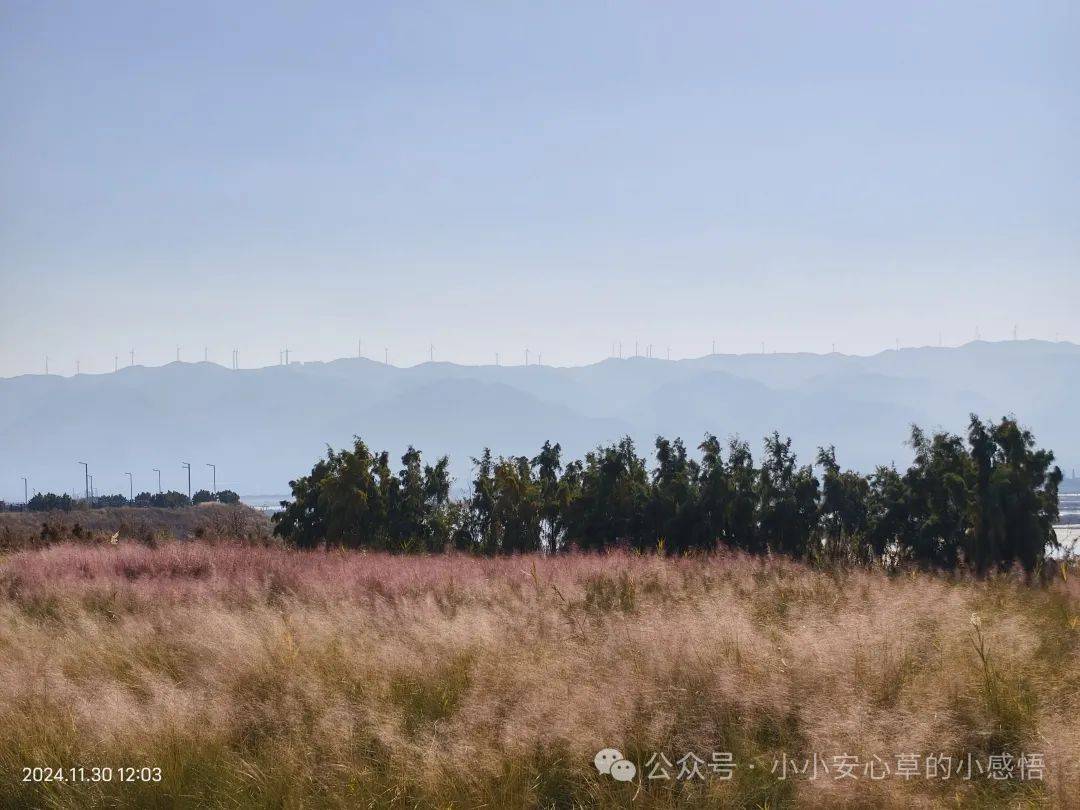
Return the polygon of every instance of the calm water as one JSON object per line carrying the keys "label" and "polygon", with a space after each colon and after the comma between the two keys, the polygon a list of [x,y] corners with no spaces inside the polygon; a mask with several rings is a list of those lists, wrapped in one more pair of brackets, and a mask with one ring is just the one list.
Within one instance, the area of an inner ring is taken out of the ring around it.
{"label": "calm water", "polygon": [[250,507],[266,513],[271,514],[280,511],[280,501],[290,499],[291,496],[287,494],[268,494],[264,495],[242,495],[240,499],[242,503]]}
{"label": "calm water", "polygon": [[1063,494],[1059,496],[1059,506],[1062,523],[1080,523],[1080,492],[1073,494]]}

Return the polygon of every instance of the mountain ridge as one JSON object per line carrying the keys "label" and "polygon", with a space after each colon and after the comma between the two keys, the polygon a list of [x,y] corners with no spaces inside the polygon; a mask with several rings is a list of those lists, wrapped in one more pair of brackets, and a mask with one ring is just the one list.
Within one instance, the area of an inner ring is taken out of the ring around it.
{"label": "mountain ridge", "polygon": [[98,492],[128,491],[125,471],[136,472],[136,488],[151,489],[153,466],[163,470],[163,487],[187,490],[180,460],[193,463],[193,487],[207,486],[205,462],[218,464],[218,486],[243,491],[281,491],[331,445],[339,448],[357,434],[374,447],[399,455],[412,443],[429,459],[447,452],[460,488],[467,483],[471,459],[489,445],[495,453],[534,455],[543,440],[560,441],[568,457],[577,457],[598,444],[630,434],[646,455],[656,435],[680,436],[693,448],[708,431],[724,438],[739,434],[757,452],[762,436],[774,430],[789,436],[805,463],[819,444],[835,444],[842,464],[866,471],[878,464],[905,463],[911,452],[904,444],[911,423],[963,432],[970,412],[995,418],[1012,413],[1033,430],[1040,445],[1054,450],[1063,469],[1080,461],[1080,431],[1070,418],[1080,395],[1080,345],[1037,340],[889,350],[870,356],[798,353],[706,356],[692,359],[610,358],[584,367],[461,365],[442,361],[401,368],[358,357],[237,370],[206,362],[127,367],[114,372],[66,377],[39,374],[0,378],[0,499],[21,500],[21,475],[29,476],[34,490],[81,491],[82,473],[77,460],[89,461]]}

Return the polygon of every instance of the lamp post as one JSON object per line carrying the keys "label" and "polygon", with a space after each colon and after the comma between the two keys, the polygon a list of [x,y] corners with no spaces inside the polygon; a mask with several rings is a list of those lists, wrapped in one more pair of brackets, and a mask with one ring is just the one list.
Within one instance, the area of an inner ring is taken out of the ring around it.
{"label": "lamp post", "polygon": [[161,471],[157,468],[153,468],[153,471],[157,473],[158,488],[158,492],[160,495],[162,491],[161,484]]}
{"label": "lamp post", "polygon": [[207,466],[212,469],[213,479],[213,487],[212,492],[216,495],[217,491],[216,486],[216,465],[211,463],[207,463],[206,467]]}
{"label": "lamp post", "polygon": [[86,462],[78,461],[77,463],[84,466],[85,498],[89,507],[90,491],[88,465]]}
{"label": "lamp post", "polygon": [[191,495],[191,467],[190,463],[186,462],[181,462],[182,466],[187,469],[188,477],[188,496],[190,501]]}
{"label": "lamp post", "polygon": [[133,475],[130,471],[125,473],[129,478],[129,500],[133,502]]}

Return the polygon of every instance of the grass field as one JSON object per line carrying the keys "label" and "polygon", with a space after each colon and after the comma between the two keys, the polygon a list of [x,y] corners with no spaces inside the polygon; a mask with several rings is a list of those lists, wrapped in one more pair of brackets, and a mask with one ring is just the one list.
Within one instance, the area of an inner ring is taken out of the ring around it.
{"label": "grass field", "polygon": [[[62,545],[7,554],[0,563],[0,805],[8,807],[582,807],[1067,807],[1080,805],[1080,586],[1067,574],[1033,586],[1011,576],[977,582],[928,574],[812,570],[789,562],[720,555],[686,560],[624,555],[488,559],[293,552],[264,546],[168,542],[153,548],[123,540],[117,545]],[[630,783],[597,772],[592,757],[609,746],[636,765]],[[85,768],[81,781],[23,781],[24,767]],[[1027,777],[992,779],[977,769],[1024,752]],[[926,756],[973,762],[972,774],[926,777]],[[120,768],[161,768],[160,782],[120,781]],[[731,778],[709,768],[714,753],[731,754]],[[898,770],[903,754],[917,754],[918,775],[905,778]],[[792,773],[816,756],[828,774]],[[93,781],[95,768],[112,768],[112,781]],[[706,763],[697,779],[690,752]]]}
{"label": "grass field", "polygon": [[41,512],[0,512],[0,553],[45,547],[64,539],[93,544],[108,540],[113,533],[148,544],[173,539],[188,539],[206,537],[227,537],[248,542],[268,539],[271,531],[270,521],[264,513],[240,504],[205,503],[196,506],[177,508],[135,507],[113,507]]}

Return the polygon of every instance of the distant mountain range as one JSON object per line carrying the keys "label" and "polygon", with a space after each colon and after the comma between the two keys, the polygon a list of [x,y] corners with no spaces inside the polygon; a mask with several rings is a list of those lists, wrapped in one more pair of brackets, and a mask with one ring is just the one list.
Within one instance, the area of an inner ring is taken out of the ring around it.
{"label": "distant mountain range", "polygon": [[488,445],[497,454],[534,454],[546,438],[561,443],[568,458],[628,433],[648,453],[657,434],[680,436],[694,448],[705,433],[743,436],[759,451],[763,435],[775,429],[792,437],[799,455],[809,462],[817,445],[835,444],[842,464],[866,471],[880,463],[907,464],[911,452],[904,444],[911,423],[963,432],[970,412],[993,418],[1012,413],[1033,430],[1040,445],[1053,449],[1065,473],[1080,465],[1080,345],[1014,340],[1000,343],[974,342],[958,348],[912,348],[868,356],[797,354],[711,355],[691,360],[611,359],[585,367],[463,366],[433,362],[403,369],[360,358],[234,371],[211,363],[173,363],[160,367],[131,367],[109,374],[69,377],[34,375],[0,379],[0,499],[21,500],[23,474],[37,491],[83,491],[81,460],[89,463],[97,492],[127,492],[126,470],[135,474],[136,490],[157,488],[154,467],[161,468],[163,487],[186,490],[188,482],[179,462],[191,461],[194,488],[209,487],[208,461],[218,465],[218,487],[244,492],[286,492],[288,480],[306,472],[327,446],[342,447],[357,433],[374,448],[400,454],[411,442],[429,458],[448,453],[460,486],[467,484],[472,458]]}

